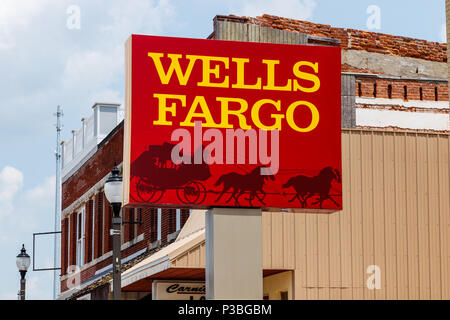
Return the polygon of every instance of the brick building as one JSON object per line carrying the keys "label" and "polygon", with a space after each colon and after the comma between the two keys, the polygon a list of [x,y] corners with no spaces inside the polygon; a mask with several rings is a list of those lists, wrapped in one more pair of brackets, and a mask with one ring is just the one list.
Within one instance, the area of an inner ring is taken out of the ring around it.
{"label": "brick building", "polygon": [[[214,30],[208,39],[340,46],[342,55],[342,115],[344,211],[332,215],[300,214],[263,212],[263,252],[264,296],[271,299],[375,299],[450,298],[449,221],[449,170],[450,128],[448,92],[447,46],[443,44],[398,36],[341,28],[267,15],[259,17],[215,16]],[[62,252],[61,299],[87,297],[94,299],[107,298],[110,293],[111,271],[111,209],[104,196],[102,188],[114,162],[121,163],[123,142],[123,117],[117,104],[95,104],[92,118],[84,119],[82,129],[73,132],[73,139],[63,143]],[[155,279],[204,280],[205,256],[204,216],[202,211],[179,210],[138,208],[124,210],[123,217],[126,221],[142,220],[142,225],[124,224],[122,228],[122,254],[123,264],[122,283],[124,299],[148,297]],[[378,290],[365,289],[365,272],[369,265],[380,265],[383,272],[383,288]],[[74,275],[68,275],[67,267],[76,265],[80,268],[80,287],[73,287]]]}
{"label": "brick building", "polygon": [[351,29],[335,28],[331,26],[267,15],[256,17],[217,16],[214,21],[214,31],[211,35],[210,39],[305,44],[341,46],[342,64],[342,128],[381,128],[423,130],[446,132],[450,130],[448,113],[447,56],[447,45],[423,40]]}
{"label": "brick building", "polygon": [[[95,281],[111,271],[112,253],[112,238],[108,232],[112,227],[112,210],[105,196],[103,189],[104,183],[115,162],[120,163],[122,158],[123,130],[123,117],[119,104],[95,104],[93,107],[94,113],[90,118],[84,119],[82,128],[73,132],[73,140],[63,142],[62,197],[61,293],[74,292],[67,290],[75,287],[78,280],[83,287]],[[125,222],[122,226],[122,259],[125,264],[129,261],[166,245],[174,240],[177,234],[186,221],[189,214],[189,210],[136,208],[123,210],[122,217]],[[76,274],[71,277],[67,274],[76,271]],[[75,288],[74,293],[79,289]]]}

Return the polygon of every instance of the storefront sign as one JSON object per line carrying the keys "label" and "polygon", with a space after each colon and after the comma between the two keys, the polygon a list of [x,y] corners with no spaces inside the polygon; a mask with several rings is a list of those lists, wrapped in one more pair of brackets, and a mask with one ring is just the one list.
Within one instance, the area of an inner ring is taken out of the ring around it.
{"label": "storefront sign", "polygon": [[201,282],[175,281],[158,281],[154,280],[152,286],[152,296],[153,300],[204,300],[206,291],[205,286],[205,282]]}
{"label": "storefront sign", "polygon": [[340,103],[340,47],[289,45],[191,39],[133,35],[127,42],[126,101],[124,142],[124,204],[131,206],[162,206],[195,208],[232,207],[296,208],[334,211],[342,209]]}

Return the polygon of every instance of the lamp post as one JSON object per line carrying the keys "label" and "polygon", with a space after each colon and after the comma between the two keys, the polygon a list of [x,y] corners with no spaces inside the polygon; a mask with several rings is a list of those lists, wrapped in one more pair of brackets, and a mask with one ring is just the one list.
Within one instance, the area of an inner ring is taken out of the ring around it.
{"label": "lamp post", "polygon": [[20,297],[20,300],[25,300],[25,286],[26,282],[25,277],[27,271],[30,265],[30,257],[26,252],[26,250],[23,243],[21,250],[19,254],[16,258],[16,264],[21,276],[20,285],[20,289],[19,293]]}
{"label": "lamp post", "polygon": [[105,195],[112,207],[113,212],[112,223],[113,228],[111,232],[113,239],[113,300],[121,300],[121,221],[120,212],[122,204],[122,189],[123,191],[122,179],[119,170],[115,164],[108,179],[106,180],[104,188]]}

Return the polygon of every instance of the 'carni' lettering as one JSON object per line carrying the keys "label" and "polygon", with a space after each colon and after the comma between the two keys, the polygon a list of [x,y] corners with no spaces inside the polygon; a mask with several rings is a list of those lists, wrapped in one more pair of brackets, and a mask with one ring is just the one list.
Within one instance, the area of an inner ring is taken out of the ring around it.
{"label": "'carni' lettering", "polygon": [[181,286],[178,284],[173,284],[168,287],[167,286],[166,292],[168,293],[187,294],[194,294],[192,293],[199,294],[204,294],[206,291],[205,285],[202,285],[197,287]]}

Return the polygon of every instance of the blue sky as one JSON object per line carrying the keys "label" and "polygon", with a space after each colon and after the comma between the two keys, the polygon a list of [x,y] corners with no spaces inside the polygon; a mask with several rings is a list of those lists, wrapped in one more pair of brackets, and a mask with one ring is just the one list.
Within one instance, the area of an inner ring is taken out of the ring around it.
{"label": "blue sky", "polygon": [[[16,299],[19,285],[19,275],[15,265],[15,258],[23,242],[31,255],[33,232],[52,231],[54,215],[54,190],[55,110],[59,103],[64,110],[62,139],[70,139],[72,130],[81,127],[80,118],[91,115],[91,106],[97,101],[122,103],[124,82],[123,45],[129,34],[134,33],[186,37],[205,38],[213,31],[212,18],[218,14],[225,15],[229,14],[255,16],[265,13],[342,27],[368,30],[368,6],[375,5],[380,11],[380,28],[373,31],[443,42],[445,31],[445,0],[369,0],[231,0],[227,1],[211,0],[182,1],[178,0],[1,0],[0,5],[0,109],[0,144],[2,152],[0,158],[0,253],[2,257],[0,268],[0,299]],[[50,299],[52,295],[52,272],[34,272],[30,270],[28,274],[28,299]],[[49,266],[52,262],[51,238],[47,238],[38,243],[38,267]],[[80,29],[67,29],[67,21],[71,15],[66,9],[75,4],[80,11]]]}

